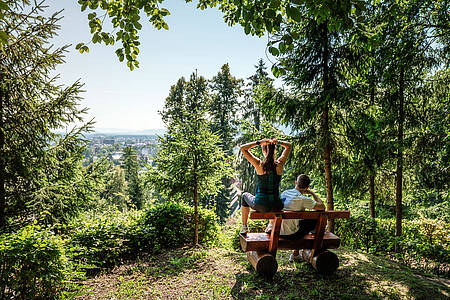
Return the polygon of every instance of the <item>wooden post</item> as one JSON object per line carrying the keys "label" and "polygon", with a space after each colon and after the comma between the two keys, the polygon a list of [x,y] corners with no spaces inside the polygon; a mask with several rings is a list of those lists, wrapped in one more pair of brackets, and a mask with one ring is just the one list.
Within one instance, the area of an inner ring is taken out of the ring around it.
{"label": "wooden post", "polygon": [[323,240],[325,229],[327,222],[327,215],[326,213],[322,213],[319,218],[316,227],[315,231],[316,231],[312,250],[312,254],[310,260],[307,261],[311,263],[312,263],[312,259],[322,248]]}
{"label": "wooden post", "polygon": [[280,232],[281,227],[282,217],[281,215],[276,215],[273,222],[273,227],[271,232],[271,236],[269,246],[269,253],[276,257],[277,247],[278,249],[278,243]]}
{"label": "wooden post", "polygon": [[265,252],[255,251],[251,251],[247,252],[247,257],[249,261],[257,272],[267,278],[272,278],[277,271],[278,265],[276,260],[274,256],[269,253]]}
{"label": "wooden post", "polygon": [[314,256],[313,251],[309,249],[304,249],[302,253],[303,260],[310,262],[314,269],[316,269],[318,273],[325,275],[329,275],[335,272],[339,265],[339,260],[336,254],[330,251],[326,250],[319,253]]}

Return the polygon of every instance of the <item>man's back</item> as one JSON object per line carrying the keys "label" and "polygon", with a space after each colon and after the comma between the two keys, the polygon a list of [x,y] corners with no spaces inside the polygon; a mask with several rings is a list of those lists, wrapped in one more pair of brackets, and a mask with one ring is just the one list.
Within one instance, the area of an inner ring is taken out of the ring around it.
{"label": "man's back", "polygon": [[[301,192],[294,188],[289,190],[284,191],[281,195],[281,197],[284,203],[284,210],[297,211],[303,211],[306,209],[314,209],[317,203],[315,200],[302,194]],[[280,234],[283,235],[289,235],[293,234],[297,232],[299,228],[299,220],[291,219],[293,220],[283,220],[281,225]]]}

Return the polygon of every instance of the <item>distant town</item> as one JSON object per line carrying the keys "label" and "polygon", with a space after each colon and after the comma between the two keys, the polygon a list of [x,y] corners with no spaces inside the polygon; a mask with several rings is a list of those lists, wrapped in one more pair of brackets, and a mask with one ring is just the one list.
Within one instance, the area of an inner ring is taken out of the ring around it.
{"label": "distant town", "polygon": [[137,153],[138,160],[143,168],[148,164],[152,165],[155,156],[157,152],[158,136],[156,135],[132,135],[116,134],[118,135],[110,134],[92,134],[87,136],[88,144],[85,154],[86,164],[89,164],[96,161],[101,158],[106,158],[116,165],[120,165],[123,153],[123,149],[128,146],[131,146]]}

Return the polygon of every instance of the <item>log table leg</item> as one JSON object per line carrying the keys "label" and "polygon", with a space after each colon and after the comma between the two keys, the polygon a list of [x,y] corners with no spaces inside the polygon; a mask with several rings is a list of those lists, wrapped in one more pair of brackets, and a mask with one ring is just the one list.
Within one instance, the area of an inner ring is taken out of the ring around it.
{"label": "log table leg", "polygon": [[278,265],[275,257],[269,253],[265,252],[254,251],[251,251],[247,252],[247,257],[249,261],[257,272],[267,278],[272,278],[275,274],[277,271]]}
{"label": "log table leg", "polygon": [[339,260],[336,254],[330,251],[326,250],[321,252],[312,258],[311,256],[313,252],[309,249],[303,249],[302,256],[304,260],[311,263],[314,268],[319,273],[325,275],[329,275],[335,272],[339,265]]}

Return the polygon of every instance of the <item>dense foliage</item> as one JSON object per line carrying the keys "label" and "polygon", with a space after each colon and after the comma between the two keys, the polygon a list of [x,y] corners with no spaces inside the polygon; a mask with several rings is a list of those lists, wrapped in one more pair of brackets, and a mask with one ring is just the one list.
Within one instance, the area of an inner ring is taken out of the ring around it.
{"label": "dense foliage", "polygon": [[[76,278],[82,278],[84,274],[91,275],[102,269],[111,267],[124,261],[146,253],[158,253],[163,249],[179,247],[191,243],[194,230],[194,209],[186,205],[169,202],[139,211],[121,212],[114,210],[100,214],[85,214],[74,220],[70,225],[45,228],[35,224],[25,226],[16,232],[0,235],[0,295],[2,299],[15,298],[29,299],[34,298],[52,298],[64,289],[70,288],[71,281]],[[218,242],[220,231],[216,216],[212,210],[199,209],[199,244],[204,245],[214,245]]]}
{"label": "dense foliage", "polygon": [[[192,242],[195,222],[194,209],[186,204],[179,204],[172,202],[167,202],[144,210],[124,212],[113,211],[98,215],[85,215],[81,218],[73,222],[73,226],[68,233],[71,245],[76,246],[73,255],[75,261],[86,264],[86,268],[97,270],[101,268],[113,266],[128,258],[145,253],[159,253],[162,249],[178,247]],[[214,212],[200,208],[199,213],[199,243],[203,245],[209,245],[217,241],[219,230]]]}
{"label": "dense foliage", "polygon": [[355,249],[359,249],[370,253],[382,255],[389,254],[408,262],[415,261],[418,265],[423,264],[425,268],[431,269],[445,275],[450,265],[450,225],[446,222],[429,219],[404,220],[402,235],[398,236],[394,236],[395,228],[395,219],[376,219],[360,216],[347,219],[339,219],[336,232],[342,241],[342,245]]}
{"label": "dense foliage", "polygon": [[[312,185],[322,195],[327,195],[328,209],[343,208],[352,210],[352,218],[339,221],[336,231],[346,246],[415,263],[442,273],[448,272],[450,235],[449,150],[450,101],[448,2],[439,0],[383,1],[269,1],[200,0],[198,5],[201,9],[219,4],[228,24],[241,24],[246,34],[269,33],[268,50],[276,59],[271,71],[287,85],[276,89],[263,64],[259,62],[244,91],[243,80],[232,76],[227,63],[210,81],[194,73],[187,82],[183,77],[171,88],[161,115],[169,130],[161,139],[155,163],[145,175],[147,186],[143,187],[140,163],[132,146],[125,148],[123,159],[110,163],[102,159],[83,167],[82,160],[85,142],[80,135],[90,127],[90,123],[70,129],[66,135],[56,133],[74,122],[81,122],[84,109],[78,108],[80,83],[65,87],[57,85],[51,71],[63,60],[66,47],[54,49],[49,43],[58,28],[59,14],[43,17],[42,5],[26,0],[0,0],[0,234],[0,298],[52,298],[73,278],[108,268],[145,253],[151,254],[190,243],[212,245],[220,238],[217,216],[224,222],[229,215],[232,182],[241,182],[244,189],[251,192],[254,187],[254,168],[238,154],[236,178],[232,178],[232,154],[237,144],[268,137],[293,141],[292,155],[285,168],[281,189],[291,188],[296,175],[307,172],[312,178]],[[169,28],[163,18],[170,13],[157,5],[164,0],[132,0],[128,1],[78,0],[82,8],[93,10],[88,16],[94,43],[104,42],[107,46],[121,40],[123,46],[116,51],[120,60],[126,59],[130,68],[138,67],[140,11],[145,11],[156,29]],[[261,231],[266,225],[264,221],[249,222],[251,230]],[[238,226],[232,232],[232,247],[239,249]],[[104,32],[102,21],[112,20],[115,32]],[[276,128],[280,123],[288,127],[290,137]],[[77,48],[82,52],[89,49],[80,43]],[[96,14],[105,10],[104,19]],[[155,206],[153,196],[160,198]],[[261,155],[259,147],[254,154]]]}
{"label": "dense foliage", "polygon": [[[153,249],[172,248],[191,243],[194,230],[195,220],[194,207],[180,203],[167,202],[161,205],[156,206],[146,211],[144,214],[142,223],[152,229],[154,233]],[[213,245],[218,241],[220,230],[214,210],[200,208],[198,213],[199,221],[199,227],[198,231],[199,239],[199,244],[209,246]]]}
{"label": "dense foliage", "polygon": [[[272,68],[273,73],[289,85],[286,90],[274,91],[271,86],[261,102],[267,115],[286,124],[296,131],[295,137],[304,142],[298,145],[303,148],[296,157],[302,169],[319,170],[313,175],[325,177],[328,209],[334,208],[334,186],[338,185],[338,193],[345,194],[349,181],[354,190],[368,190],[371,204],[370,213],[374,218],[376,197],[381,193],[376,183],[389,181],[395,189],[395,199],[396,235],[400,235],[405,201],[417,186],[403,178],[418,174],[417,161],[411,164],[409,153],[427,128],[437,127],[429,124],[420,95],[428,86],[433,75],[448,68],[449,36],[448,18],[449,2],[441,0],[383,1],[269,1],[228,1],[203,0],[197,3],[199,9],[216,6],[223,12],[225,22],[230,25],[240,24],[246,34],[257,35],[269,34],[268,51],[277,58]],[[138,32],[141,28],[139,12],[146,11],[155,28],[169,28],[163,17],[170,13],[164,9],[152,9],[158,1],[144,1],[136,0],[120,3],[98,0],[80,2],[82,9],[95,10],[100,7],[105,12],[104,19],[92,12],[89,16],[94,42],[110,44],[111,34],[103,31],[102,22],[112,20],[113,26],[120,29],[115,38],[124,44],[117,54],[122,61],[125,50],[129,67],[135,65],[139,42]],[[425,166],[436,157],[448,157],[441,150],[428,145],[434,154],[428,152]],[[448,103],[448,90],[433,91],[442,96],[438,102]],[[443,114],[435,124],[448,123],[448,115]],[[448,76],[443,79],[443,86],[448,86]],[[129,15],[120,14],[122,10],[130,11]],[[423,155],[420,160],[423,164],[426,159]]]}
{"label": "dense foliage", "polygon": [[4,234],[0,236],[0,299],[11,299],[52,298],[65,283],[74,275],[72,265],[69,259],[66,248],[66,243],[61,236],[57,235],[52,231],[34,224],[23,227],[15,233]]}
{"label": "dense foliage", "polygon": [[131,204],[136,208],[141,209],[143,205],[142,192],[140,181],[139,172],[140,167],[138,161],[136,152],[131,146],[127,146],[124,150],[123,157],[123,164],[125,171],[125,179],[127,183],[128,189],[128,196],[129,194]]}
{"label": "dense foliage", "polygon": [[[56,66],[63,62],[67,46],[60,48],[53,48],[49,41],[56,36],[60,15],[56,14],[47,17],[41,16],[42,4],[28,5],[28,1],[8,1],[8,8],[0,7],[1,11],[0,27],[5,29],[8,36],[8,43],[0,43],[0,231],[8,230],[13,227],[21,226],[34,220],[47,223],[65,222],[78,213],[83,204],[92,196],[88,186],[92,177],[80,163],[83,153],[85,142],[79,135],[91,127],[90,122],[80,127],[72,126],[73,122],[82,122],[82,117],[86,110],[78,106],[82,84],[78,81],[67,87],[57,83],[58,76],[53,77],[52,73]],[[65,134],[56,133],[63,130],[69,133]]]}

